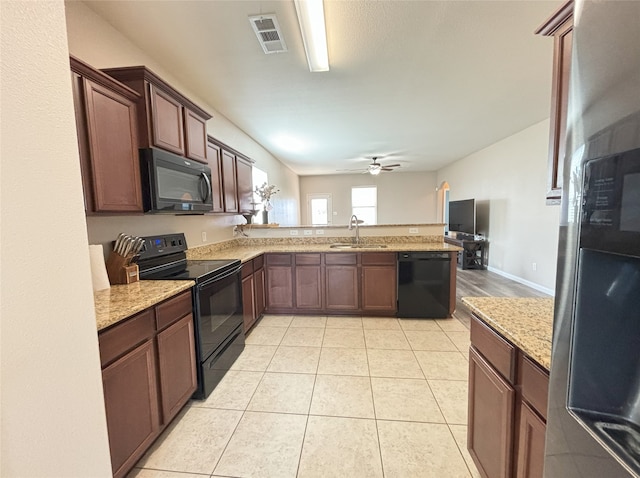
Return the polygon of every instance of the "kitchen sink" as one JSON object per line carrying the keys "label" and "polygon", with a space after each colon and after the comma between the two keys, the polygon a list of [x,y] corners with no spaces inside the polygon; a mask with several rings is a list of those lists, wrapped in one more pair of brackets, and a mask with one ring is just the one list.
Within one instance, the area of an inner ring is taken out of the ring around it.
{"label": "kitchen sink", "polygon": [[372,249],[387,248],[387,245],[379,244],[354,244],[340,243],[330,244],[330,248],[341,249],[361,249],[365,248],[368,249]]}

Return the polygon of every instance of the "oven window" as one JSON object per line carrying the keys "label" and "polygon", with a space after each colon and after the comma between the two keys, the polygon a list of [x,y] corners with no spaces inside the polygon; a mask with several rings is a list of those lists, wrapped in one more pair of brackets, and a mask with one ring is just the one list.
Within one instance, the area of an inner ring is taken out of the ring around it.
{"label": "oven window", "polygon": [[200,339],[201,358],[204,359],[212,353],[242,322],[242,314],[239,273],[225,278],[198,286],[198,300],[199,306],[198,331]]}

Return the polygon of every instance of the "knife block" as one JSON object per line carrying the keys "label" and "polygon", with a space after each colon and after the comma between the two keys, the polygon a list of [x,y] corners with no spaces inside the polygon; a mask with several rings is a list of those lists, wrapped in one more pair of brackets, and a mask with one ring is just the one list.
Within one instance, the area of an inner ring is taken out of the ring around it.
{"label": "knife block", "polygon": [[139,280],[139,270],[137,264],[130,264],[134,254],[124,257],[115,252],[111,252],[106,262],[106,267],[110,285],[123,284],[130,284]]}

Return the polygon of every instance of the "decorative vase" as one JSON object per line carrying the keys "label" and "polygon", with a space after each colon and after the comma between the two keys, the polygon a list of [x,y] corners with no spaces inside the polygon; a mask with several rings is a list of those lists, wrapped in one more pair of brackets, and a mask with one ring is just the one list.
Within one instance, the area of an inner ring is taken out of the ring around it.
{"label": "decorative vase", "polygon": [[269,224],[268,212],[267,210],[263,210],[262,213],[263,224]]}

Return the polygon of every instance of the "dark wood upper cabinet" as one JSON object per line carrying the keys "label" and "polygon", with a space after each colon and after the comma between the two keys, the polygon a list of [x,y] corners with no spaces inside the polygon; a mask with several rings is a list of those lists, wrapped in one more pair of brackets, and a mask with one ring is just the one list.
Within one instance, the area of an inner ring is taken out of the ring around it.
{"label": "dark wood upper cabinet", "polygon": [[141,95],[138,105],[138,127],[140,134],[140,148],[154,147],[161,148],[179,155],[198,161],[207,162],[207,148],[206,121],[212,118],[209,114],[175,89],[149,69],[143,66],[102,69],[102,71],[130,87]]}
{"label": "dark wood upper cabinet", "polygon": [[140,180],[140,171],[138,150],[137,103],[140,95],[76,58],[71,57],[70,61],[72,74],[74,102],[85,202],[86,213],[131,213],[143,211]]}
{"label": "dark wood upper cabinet", "polygon": [[212,177],[213,213],[220,213],[224,212],[224,191],[222,177],[222,165],[221,150],[219,146],[209,140],[207,144],[207,161],[211,170]]}
{"label": "dark wood upper cabinet", "polygon": [[534,32],[546,36],[553,36],[554,40],[553,72],[550,123],[549,157],[548,164],[548,181],[547,204],[559,204],[562,196],[563,164],[566,151],[566,135],[567,123],[568,95],[570,76],[573,27],[573,15],[574,1],[570,0],[563,5]]}
{"label": "dark wood upper cabinet", "polygon": [[185,146],[187,159],[188,158],[201,162],[207,163],[207,144],[206,123],[206,119],[200,116],[187,108],[184,109]]}
{"label": "dark wood upper cabinet", "polygon": [[[234,149],[212,137],[208,135],[208,162],[212,172],[214,187],[217,181],[220,185],[220,197],[214,197],[214,212],[220,212],[242,214],[248,214],[253,212],[253,190],[252,177],[253,161]],[[219,179],[216,178],[216,174],[213,170],[219,163]],[[221,208],[216,208],[216,203],[222,204]]]}
{"label": "dark wood upper cabinet", "polygon": [[239,213],[237,189],[237,163],[235,155],[224,149],[221,150],[222,166],[222,178],[224,197],[224,205],[225,212],[234,213]]}
{"label": "dark wood upper cabinet", "polygon": [[252,162],[249,160],[240,156],[237,156],[237,188],[239,211],[242,214],[248,214],[252,213],[254,209],[253,200],[252,165]]}
{"label": "dark wood upper cabinet", "polygon": [[185,156],[184,137],[183,114],[183,105],[176,99],[161,89],[149,84],[149,89],[152,137],[151,145],[173,152],[182,156]]}

